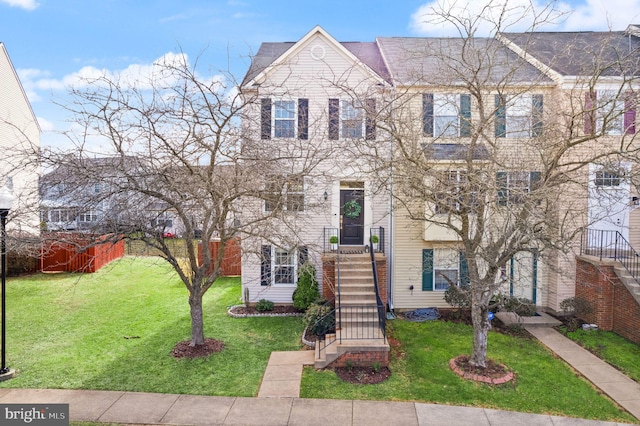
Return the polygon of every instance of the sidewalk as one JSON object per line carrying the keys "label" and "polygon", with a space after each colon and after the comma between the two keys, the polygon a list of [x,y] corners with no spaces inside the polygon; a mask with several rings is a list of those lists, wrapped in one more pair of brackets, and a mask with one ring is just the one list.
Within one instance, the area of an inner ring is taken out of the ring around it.
{"label": "sidewalk", "polygon": [[303,425],[313,426],[342,425],[409,425],[503,426],[524,425],[556,426],[560,425],[591,426],[616,425],[611,423],[554,416],[522,413],[488,409],[405,402],[390,402],[347,400],[326,400],[291,398],[243,398],[98,391],[33,389],[1,389],[0,394],[0,403],[25,403],[29,404],[70,403],[70,420],[77,421],[110,422],[114,423],[156,425],[254,425],[258,426]]}
{"label": "sidewalk", "polygon": [[[0,389],[0,404],[19,403],[32,404],[69,403],[71,421],[84,421],[155,425],[348,425],[453,425],[538,425],[542,426],[575,425],[614,425],[615,423],[489,409],[406,402],[315,399],[298,399],[303,364],[312,363],[313,351],[274,352],[270,358],[257,398],[223,397],[103,391],[36,389]],[[636,417],[640,419],[640,385],[607,364],[553,329],[539,324],[524,325],[528,331],[610,397]]]}

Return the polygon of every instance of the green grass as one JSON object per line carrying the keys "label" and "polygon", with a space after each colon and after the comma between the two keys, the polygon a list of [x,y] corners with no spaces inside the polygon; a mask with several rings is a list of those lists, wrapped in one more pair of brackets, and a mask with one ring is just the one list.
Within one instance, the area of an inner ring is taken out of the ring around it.
{"label": "green grass", "polygon": [[225,344],[224,351],[205,358],[191,360],[173,358],[170,354],[176,343],[190,338],[190,320],[186,289],[168,265],[158,258],[124,258],[93,274],[38,275],[7,280],[7,364],[18,372],[14,379],[1,383],[0,387],[87,389],[158,392],[209,395],[255,396],[270,354],[273,350],[295,350],[299,348],[302,323],[299,318],[287,317],[235,319],[226,314],[227,306],[239,303],[241,291],[238,278],[220,278],[205,295],[203,305],[206,336],[222,340]]}
{"label": "green grass", "polygon": [[640,381],[640,364],[638,361],[640,358],[640,346],[615,333],[598,330],[585,331],[580,329],[574,332],[567,333],[567,336],[599,357],[620,370],[628,376],[636,381]]}
{"label": "green grass", "polygon": [[385,383],[374,385],[356,385],[343,382],[331,371],[316,371],[311,368],[305,368],[301,388],[301,396],[305,398],[365,399],[374,400],[414,401],[483,407],[525,412],[541,413],[611,421],[636,422],[634,418],[619,409],[584,380],[578,377],[561,361],[555,358],[536,341],[491,332],[489,338],[489,357],[505,365],[516,373],[516,382],[498,386],[491,386],[463,380],[448,369],[448,361],[457,355],[470,354],[472,339],[472,328],[466,325],[437,321],[418,323],[396,320],[389,323],[389,333],[401,342],[401,348],[392,352],[391,377]]}

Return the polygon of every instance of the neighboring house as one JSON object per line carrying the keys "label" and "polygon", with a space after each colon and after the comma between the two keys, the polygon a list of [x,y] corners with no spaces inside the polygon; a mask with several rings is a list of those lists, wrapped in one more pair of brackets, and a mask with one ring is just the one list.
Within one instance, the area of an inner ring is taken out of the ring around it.
{"label": "neighboring house", "polygon": [[[244,94],[256,98],[246,127],[253,127],[254,143],[260,143],[266,155],[299,147],[326,152],[309,175],[300,174],[303,161],[290,160],[281,177],[265,172],[265,199],[260,211],[280,210],[296,220],[276,237],[253,237],[243,240],[243,284],[245,303],[266,299],[279,303],[290,303],[298,265],[309,260],[317,266],[319,281],[336,272],[323,269],[331,235],[338,235],[341,246],[358,251],[367,244],[371,232],[384,236],[380,250],[386,257],[388,307],[399,310],[433,306],[447,307],[443,293],[450,284],[464,285],[467,265],[456,235],[438,223],[438,215],[444,215],[460,201],[450,197],[420,207],[431,213],[429,222],[411,219],[401,204],[391,202],[393,174],[383,187],[368,160],[373,152],[363,152],[362,146],[376,146],[376,154],[388,161],[390,134],[405,125],[416,129],[415,134],[426,158],[447,174],[436,175],[444,193],[452,193],[469,177],[455,168],[461,161],[487,162],[489,154],[500,168],[494,170],[496,206],[506,209],[521,202],[518,194],[530,193],[540,181],[545,159],[530,157],[517,143],[551,134],[549,125],[557,132],[601,135],[592,146],[595,150],[633,140],[636,127],[635,96],[640,68],[631,59],[639,58],[640,44],[637,29],[631,25],[626,32],[598,32],[502,34],[495,39],[473,38],[474,49],[493,52],[495,61],[476,77],[485,82],[486,106],[472,103],[467,85],[456,83],[451,64],[435,52],[447,52],[448,58],[462,58],[469,46],[456,39],[420,38],[379,38],[374,42],[338,42],[318,26],[295,43],[263,43],[255,56],[242,84]],[[605,162],[582,168],[575,180],[586,185],[567,185],[566,202],[557,206],[560,215],[570,206],[580,212],[572,225],[576,231],[585,226],[616,230],[640,248],[640,214],[635,209],[638,199],[625,173],[636,166],[631,159],[616,166]],[[542,308],[559,311],[561,301],[575,294],[575,256],[550,251],[542,259],[533,248],[515,256],[504,264],[500,278],[505,293],[530,299]],[[470,121],[476,120],[484,110],[494,111],[485,129],[494,145],[492,153],[482,144],[469,151]],[[388,100],[394,99],[395,127],[375,125]]]}
{"label": "neighboring house", "polygon": [[39,234],[38,207],[39,202],[38,189],[39,167],[37,161],[37,154],[40,144],[40,127],[16,72],[11,62],[4,44],[0,42],[0,146],[2,153],[0,160],[0,186],[7,185],[14,193],[16,200],[9,217],[8,232],[14,232],[32,234]]}
{"label": "neighboring house", "polygon": [[40,181],[40,194],[41,198],[40,215],[43,229],[47,231],[75,231],[105,233],[118,231],[154,230],[171,238],[182,233],[182,229],[172,210],[166,204],[156,200],[148,200],[144,202],[127,191],[118,191],[119,181],[126,178],[117,171],[123,168],[113,163],[124,161],[132,163],[126,167],[130,170],[135,170],[135,158],[105,157],[84,160],[81,167],[76,165],[60,166],[51,172],[43,175]]}

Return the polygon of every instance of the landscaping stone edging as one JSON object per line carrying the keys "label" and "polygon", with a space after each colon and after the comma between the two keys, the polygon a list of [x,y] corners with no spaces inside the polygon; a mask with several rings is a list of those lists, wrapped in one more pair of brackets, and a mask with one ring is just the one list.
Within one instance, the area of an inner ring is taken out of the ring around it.
{"label": "landscaping stone edging", "polygon": [[457,364],[457,360],[463,356],[459,356],[450,360],[449,365],[452,371],[459,376],[466,379],[489,384],[498,385],[506,383],[514,379],[515,376],[513,372],[509,371],[502,377],[494,378],[478,374],[468,373],[459,368]]}
{"label": "landscaping stone edging", "polygon": [[310,341],[305,338],[308,326],[304,328],[301,338],[302,343],[305,344],[305,345],[315,349],[315,346],[316,342],[314,341]]}
{"label": "landscaping stone edging", "polygon": [[244,314],[239,314],[232,312],[233,308],[240,307],[246,307],[246,305],[235,305],[228,308],[227,314],[232,317],[235,318],[259,317],[279,317],[298,316],[302,316],[304,313],[272,313],[264,312],[266,313]]}

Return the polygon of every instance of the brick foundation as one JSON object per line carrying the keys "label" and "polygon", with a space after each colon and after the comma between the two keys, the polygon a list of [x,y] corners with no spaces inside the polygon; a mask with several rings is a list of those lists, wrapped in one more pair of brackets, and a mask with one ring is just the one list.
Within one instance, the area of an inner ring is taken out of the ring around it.
{"label": "brick foundation", "polygon": [[379,364],[380,367],[388,367],[390,360],[389,356],[390,352],[388,351],[363,351],[359,352],[349,352],[342,355],[333,362],[331,364],[332,367],[346,367],[348,363],[352,367],[370,367],[375,364]]}
{"label": "brick foundation", "polygon": [[640,306],[625,286],[620,280],[614,270],[614,263],[610,261],[599,261],[593,257],[583,256],[576,259],[576,285],[575,296],[585,300],[591,305],[593,312],[581,319],[589,323],[597,324],[600,330],[612,331],[640,345]]}

